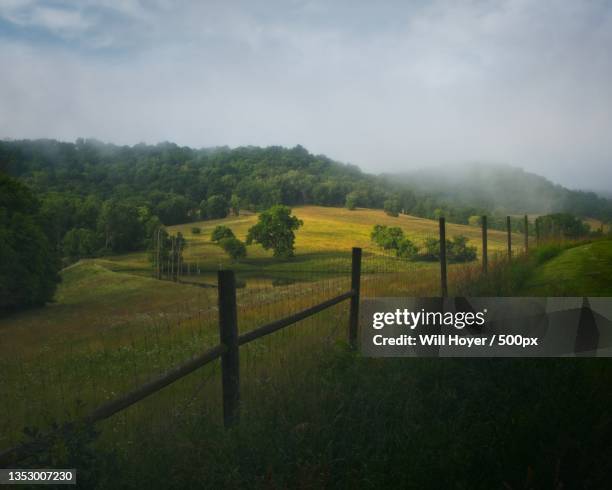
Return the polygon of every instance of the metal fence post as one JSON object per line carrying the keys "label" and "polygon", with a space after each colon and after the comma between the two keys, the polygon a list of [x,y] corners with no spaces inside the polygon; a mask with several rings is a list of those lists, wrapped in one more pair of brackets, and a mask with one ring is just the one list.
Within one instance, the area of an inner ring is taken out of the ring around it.
{"label": "metal fence post", "polygon": [[507,243],[508,255],[508,259],[511,259],[512,255],[511,234],[511,220],[510,216],[507,216]]}
{"label": "metal fence post", "polygon": [[488,242],[487,217],[486,215],[482,217],[482,223],[481,221],[482,229],[482,267],[483,273],[487,274],[488,268]]}
{"label": "metal fence post", "polygon": [[524,218],[524,252],[526,253],[528,252],[529,238],[528,240],[529,226],[528,215],[525,215]]}
{"label": "metal fence post", "polygon": [[354,293],[350,300],[349,336],[349,343],[353,350],[357,348],[358,327],[359,317],[360,287],[361,266],[362,248],[352,248],[352,255],[351,278],[351,289]]}
{"label": "metal fence post", "polygon": [[440,253],[441,286],[441,296],[444,297],[448,296],[447,277],[447,260],[446,241],[445,218],[440,216],[439,221],[439,231]]}
{"label": "metal fence post", "polygon": [[224,424],[226,428],[235,424],[239,419],[240,384],[238,333],[235,276],[232,270],[219,270],[218,275],[219,332],[221,344],[225,345],[227,350],[222,356],[221,362],[222,372],[222,391]]}

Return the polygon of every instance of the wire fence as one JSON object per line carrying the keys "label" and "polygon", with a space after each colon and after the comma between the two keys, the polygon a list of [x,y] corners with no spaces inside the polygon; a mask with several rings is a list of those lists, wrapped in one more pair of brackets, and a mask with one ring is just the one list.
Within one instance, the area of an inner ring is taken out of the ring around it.
{"label": "wire fence", "polygon": [[[345,294],[346,299],[293,322],[292,328],[283,328],[241,345],[239,360],[241,407],[248,412],[257,411],[268,394],[289,387],[297,377],[307,377],[313,366],[339,341],[346,341],[355,297],[369,297],[392,296],[444,296],[460,269],[479,263],[485,273],[488,261],[524,254],[529,248],[559,237],[543,234],[525,219],[522,234],[516,232],[509,217],[507,231],[489,230],[484,216],[479,226],[474,231],[477,260],[466,263],[450,261],[444,244],[463,231],[440,220],[439,233],[420,234],[414,241],[419,250],[438,240],[439,254],[429,261],[399,257],[396,251],[373,248],[360,252],[358,278],[360,291],[355,291],[355,255],[348,252],[330,253],[318,258],[315,265],[307,261],[288,261],[267,269],[244,264],[235,267],[237,334],[242,336],[260,327],[298,314]],[[180,257],[174,265],[166,263],[154,271],[159,278],[183,283],[191,290],[186,300],[116,328],[101,329],[95,336],[78,340],[68,339],[30,353],[16,352],[0,359],[0,405],[4,414],[0,421],[0,448],[8,448],[22,441],[22,427],[37,427],[44,430],[54,424],[61,424],[84,417],[95,409],[142,385],[157,374],[166,373],[187,360],[223,344],[219,338],[220,304],[217,270]],[[220,362],[208,362],[101,422],[102,440],[128,446],[143,440],[141,435],[155,433],[189,435],[195,423],[222,427],[224,399],[219,385],[224,383]],[[227,357],[227,351],[220,352],[212,360]],[[497,240],[491,247],[491,236]]]}

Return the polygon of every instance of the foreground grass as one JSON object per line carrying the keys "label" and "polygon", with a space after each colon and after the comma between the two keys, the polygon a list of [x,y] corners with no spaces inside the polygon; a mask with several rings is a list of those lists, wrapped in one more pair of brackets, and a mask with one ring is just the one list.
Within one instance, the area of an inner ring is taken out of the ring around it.
{"label": "foreground grass", "polygon": [[[499,488],[609,488],[612,483],[609,462],[612,458],[612,420],[609,410],[612,394],[607,388],[612,380],[612,364],[603,359],[512,360],[504,359],[371,359],[359,357],[340,345],[311,363],[289,358],[284,365],[293,375],[290,382],[274,380],[259,386],[256,397],[243,402],[242,422],[229,432],[192,412],[189,418],[169,418],[162,429],[141,434],[145,443],[128,448],[99,450],[94,460],[79,464],[84,475],[112,475],[91,482],[93,488],[135,488],[236,488],[356,488],[360,489],[399,488],[429,489],[448,488],[484,489]],[[65,458],[62,463],[69,464],[83,452]]]}

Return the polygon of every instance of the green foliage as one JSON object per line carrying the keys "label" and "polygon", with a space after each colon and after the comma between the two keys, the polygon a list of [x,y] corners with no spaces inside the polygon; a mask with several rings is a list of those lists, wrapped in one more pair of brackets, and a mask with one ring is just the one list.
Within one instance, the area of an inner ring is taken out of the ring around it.
{"label": "green foliage", "polygon": [[401,210],[401,204],[399,199],[393,198],[385,201],[383,207],[386,214],[390,216],[397,217]]}
{"label": "green foliage", "polygon": [[232,212],[234,216],[239,216],[240,212],[240,199],[237,195],[233,194],[230,199],[230,203],[229,204]]}
{"label": "green foliage", "polygon": [[417,257],[419,250],[417,246],[412,243],[409,239],[405,238],[400,241],[399,245],[396,252],[397,256],[402,258],[409,259],[413,259]]}
{"label": "green foliage", "polygon": [[291,214],[291,208],[281,205],[275,205],[268,210],[260,214],[258,219],[258,223],[249,229],[247,237],[247,244],[254,242],[260,243],[265,250],[272,249],[275,257],[287,258],[294,256],[294,246],[295,236],[294,231],[298,229],[303,224],[301,220]]}
{"label": "green foliage", "polygon": [[105,249],[116,253],[137,250],[143,247],[145,236],[145,228],[143,223],[140,218],[138,207],[125,201],[110,200],[103,203],[98,220],[98,230],[102,236]]}
{"label": "green foliage", "polygon": [[536,221],[540,234],[542,238],[551,237],[555,238],[558,237],[575,238],[584,237],[588,235],[590,231],[590,226],[575,216],[569,213],[556,213],[538,217]]}
{"label": "green foliage", "polygon": [[90,257],[95,254],[99,247],[97,237],[94,231],[84,228],[73,228],[66,233],[62,242],[64,255],[73,261],[85,257]]}
{"label": "green foliage", "polygon": [[189,213],[193,206],[193,205],[188,199],[183,196],[174,194],[170,194],[165,198],[156,204],[155,208],[155,213],[164,225],[171,225],[183,223],[189,221]]}
{"label": "green foliage", "polygon": [[199,227],[192,227],[191,229],[191,233],[195,235],[199,235],[201,232],[201,228]]}
{"label": "green foliage", "polygon": [[39,203],[31,192],[26,186],[3,174],[0,174],[0,312],[40,305],[52,299],[59,279],[58,273],[60,265],[57,254],[40,226]]}
{"label": "green foliage", "polygon": [[345,202],[345,207],[350,210],[354,210],[358,207],[359,203],[359,193],[355,191],[354,191],[347,194]]}
{"label": "green foliage", "polygon": [[233,232],[229,227],[223,225],[219,225],[214,228],[211,234],[211,241],[218,242],[224,239],[229,238],[235,238],[235,234]]}
{"label": "green foliage", "polygon": [[384,225],[375,225],[371,234],[372,241],[385,250],[395,250],[399,249],[400,243],[404,238],[404,234],[402,229],[398,227],[388,227]]}
{"label": "green foliage", "polygon": [[219,241],[219,246],[229,255],[232,260],[238,260],[246,257],[247,253],[246,247],[244,243],[238,239],[232,236],[233,237],[229,237],[223,238]]}
{"label": "green foliage", "polygon": [[375,225],[371,234],[372,241],[385,250],[394,250],[397,256],[402,258],[411,259],[416,257],[418,253],[418,247],[405,237],[402,229],[398,227],[388,227],[384,225]]}
{"label": "green foliage", "polygon": [[225,198],[221,195],[213,195],[206,200],[202,202],[200,210],[201,215],[209,219],[219,219],[227,217],[229,210],[229,204]]}
{"label": "green foliage", "polygon": [[[468,262],[476,259],[476,247],[466,245],[470,239],[462,235],[454,236],[451,240],[446,239],[446,249],[447,261],[452,262]],[[425,242],[424,251],[420,257],[424,260],[436,261],[440,260],[440,239],[428,238]]]}

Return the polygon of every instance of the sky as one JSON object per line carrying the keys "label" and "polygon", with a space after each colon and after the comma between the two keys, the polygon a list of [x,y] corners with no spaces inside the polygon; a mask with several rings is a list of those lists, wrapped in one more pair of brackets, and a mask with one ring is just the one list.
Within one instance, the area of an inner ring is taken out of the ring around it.
{"label": "sky", "polygon": [[571,188],[612,190],[612,2],[593,0],[389,1],[329,0],[238,1],[96,0],[66,1],[0,0],[0,138],[55,138],[68,141],[87,136],[119,144],[170,142],[195,147],[258,145],[302,146],[340,161],[356,164],[368,172],[402,172],[430,166],[462,165],[471,162],[505,163],[538,173]]}

